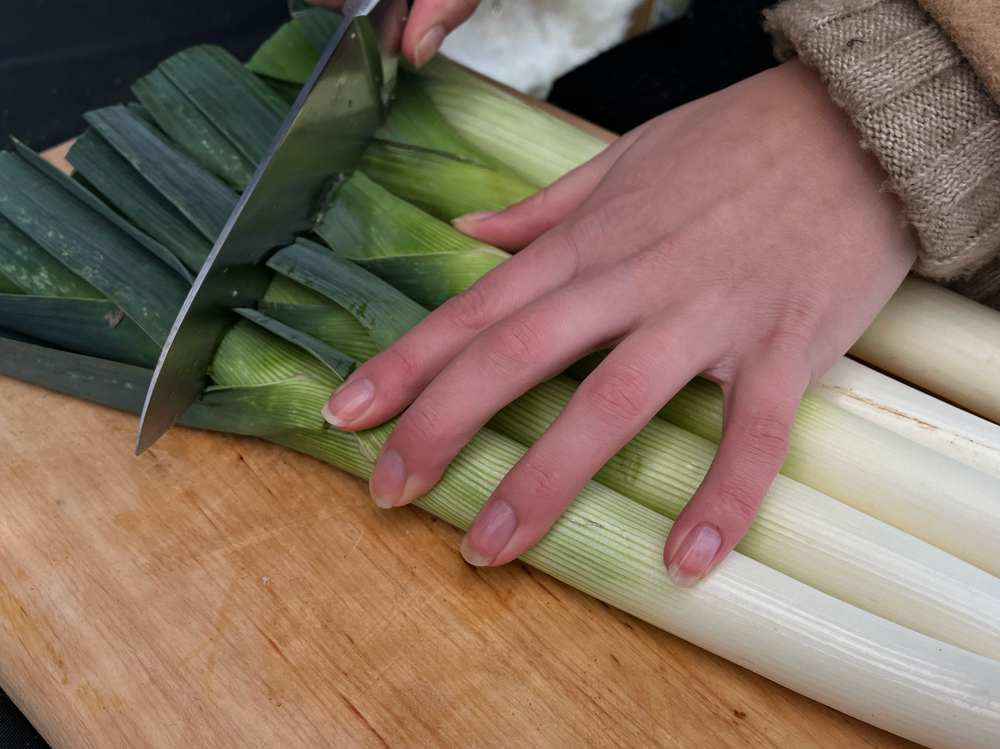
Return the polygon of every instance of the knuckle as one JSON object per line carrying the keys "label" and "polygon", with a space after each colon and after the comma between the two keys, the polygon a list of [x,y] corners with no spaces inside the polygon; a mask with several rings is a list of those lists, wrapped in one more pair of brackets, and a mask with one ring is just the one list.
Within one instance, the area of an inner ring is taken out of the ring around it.
{"label": "knuckle", "polygon": [[420,365],[416,356],[400,346],[391,346],[378,355],[378,365],[380,370],[393,372],[394,375],[404,382],[411,382],[418,379]]}
{"label": "knuckle", "polygon": [[535,319],[519,317],[504,322],[496,327],[483,342],[483,349],[491,364],[507,370],[520,370],[531,365],[536,361],[542,346],[541,324]]}
{"label": "knuckle", "polygon": [[755,458],[780,463],[784,461],[788,450],[788,440],[791,428],[790,420],[771,412],[755,414],[746,420],[741,430],[742,441],[745,447]]}
{"label": "knuckle", "polygon": [[459,327],[477,333],[488,327],[494,322],[495,312],[495,306],[491,301],[481,285],[477,283],[471,286],[464,292],[446,302],[449,314]]}
{"label": "knuckle", "polygon": [[412,407],[406,411],[399,424],[404,427],[411,437],[415,437],[421,444],[432,443],[439,443],[445,440],[448,434],[448,425],[442,415],[442,410],[431,405],[420,405]]}
{"label": "knuckle", "polygon": [[523,493],[535,500],[552,498],[559,493],[561,482],[561,473],[552,463],[529,459],[519,464],[517,468],[519,475],[518,482]]}
{"label": "knuckle", "polygon": [[595,371],[591,376],[594,381],[590,386],[588,394],[591,408],[605,424],[620,428],[631,426],[644,415],[649,403],[650,384],[646,375],[637,368],[630,366],[618,366],[606,372]]}
{"label": "knuckle", "polygon": [[759,510],[762,498],[756,496],[746,488],[732,486],[720,489],[715,502],[717,507],[725,514],[737,517],[748,522],[753,520]]}

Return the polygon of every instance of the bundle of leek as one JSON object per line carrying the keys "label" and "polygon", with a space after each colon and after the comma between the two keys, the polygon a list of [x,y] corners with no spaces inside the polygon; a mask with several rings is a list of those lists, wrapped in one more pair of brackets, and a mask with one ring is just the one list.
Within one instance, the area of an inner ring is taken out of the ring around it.
{"label": "bundle of leek", "polygon": [[[687,400],[709,415],[689,418],[705,435],[657,418],[604,469],[524,560],[600,598],[829,705],[930,746],[991,747],[1000,727],[1000,581],[981,569],[791,479],[776,481],[759,520],[737,552],[697,590],[679,590],[668,583],[660,554],[670,523],[697,485],[713,455],[712,395]],[[334,17],[311,11],[312,24],[298,17],[255,56],[256,77],[216,48],[195,48],[170,59],[135,87],[143,106],[110,108],[87,115],[92,127],[70,152],[77,179],[57,173],[24,147],[0,158],[0,371],[114,407],[138,411],[157,355],[187,288],[280,119],[303,68],[313,59],[304,45],[336,23]],[[384,348],[427,313],[505,258],[500,251],[470,241],[439,220],[470,208],[502,206],[559,175],[586,149],[596,153],[601,145],[436,60],[433,79],[404,76],[397,105],[359,173],[339,186],[319,217],[315,235],[329,246],[304,240],[277,252],[268,262],[276,275],[266,295],[221,341],[210,371],[214,384],[183,418],[188,425],[265,437],[365,477],[390,425],[354,436],[331,429],[319,416],[320,406],[357,363]],[[559,377],[513,403],[473,440],[419,505],[464,529],[504,474],[567,402],[574,384]],[[872,432],[869,439],[890,441],[882,454],[920,464],[930,451]],[[998,542],[996,516],[986,511],[976,518],[985,544]],[[504,127],[504,117],[536,129],[529,149],[515,149],[517,123]],[[925,496],[925,504],[946,503],[968,514],[970,501],[938,493]],[[874,504],[905,505],[907,487],[893,494],[892,478]],[[954,481],[980,480],[962,466],[947,464]],[[559,133],[552,148],[536,135],[547,128]],[[824,451],[802,448],[815,460]]]}

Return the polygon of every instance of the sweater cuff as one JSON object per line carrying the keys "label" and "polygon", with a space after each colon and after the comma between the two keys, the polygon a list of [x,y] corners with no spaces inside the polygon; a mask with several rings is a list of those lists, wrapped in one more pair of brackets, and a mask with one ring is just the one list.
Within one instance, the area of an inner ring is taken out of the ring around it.
{"label": "sweater cuff", "polygon": [[862,137],[862,145],[874,153],[889,176],[889,186],[902,200],[923,247],[913,270],[925,276],[941,280],[967,277],[990,261],[1000,249],[1000,109],[952,41],[915,0],[788,0],[765,12],[767,29],[774,35],[777,55],[784,60],[797,54],[804,63],[816,69],[827,84],[832,98],[848,113]]}

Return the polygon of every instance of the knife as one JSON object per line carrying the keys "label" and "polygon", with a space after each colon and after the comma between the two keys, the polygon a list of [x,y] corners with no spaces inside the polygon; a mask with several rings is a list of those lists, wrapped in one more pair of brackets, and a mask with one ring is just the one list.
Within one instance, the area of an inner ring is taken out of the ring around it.
{"label": "knife", "polygon": [[302,90],[197,277],[164,346],[147,393],[136,446],[137,456],[157,441],[200,396],[207,382],[206,371],[222,336],[236,319],[235,308],[253,306],[265,292],[271,273],[261,264],[274,250],[294,242],[297,235],[310,230],[319,198],[334,176],[352,173],[384,118],[395,83],[400,42],[409,7],[409,0],[348,0],[340,26]]}

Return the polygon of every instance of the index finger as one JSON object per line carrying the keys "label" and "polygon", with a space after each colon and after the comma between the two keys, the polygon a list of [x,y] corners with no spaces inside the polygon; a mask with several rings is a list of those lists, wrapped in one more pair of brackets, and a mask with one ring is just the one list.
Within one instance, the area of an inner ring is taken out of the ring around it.
{"label": "index finger", "polygon": [[537,244],[499,265],[473,284],[469,289],[442,305],[390,347],[359,367],[334,393],[324,410],[324,415],[333,426],[352,431],[370,428],[385,422],[405,409],[434,378],[482,331],[520,309],[533,300],[565,283],[576,274],[575,253],[567,240],[556,236]]}

